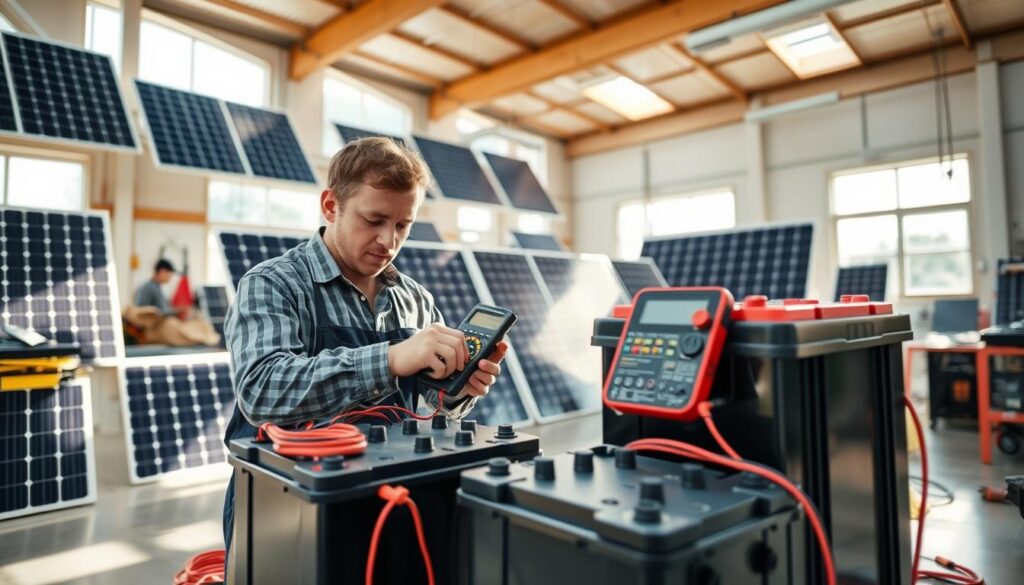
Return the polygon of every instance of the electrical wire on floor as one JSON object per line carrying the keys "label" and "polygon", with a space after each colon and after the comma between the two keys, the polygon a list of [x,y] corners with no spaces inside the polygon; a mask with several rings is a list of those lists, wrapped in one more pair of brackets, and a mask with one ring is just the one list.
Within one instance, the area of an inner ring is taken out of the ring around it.
{"label": "electrical wire on floor", "polygon": [[190,558],[183,569],[176,574],[173,581],[174,585],[209,585],[223,583],[225,578],[225,550],[213,550],[200,553]]}
{"label": "electrical wire on floor", "polygon": [[[935,508],[949,505],[956,501],[955,495],[951,490],[942,484],[933,480],[929,480],[929,491],[934,490],[938,491],[940,499],[937,501],[929,501],[929,508]],[[922,483],[922,478],[914,475],[909,475],[910,480],[918,485]]]}

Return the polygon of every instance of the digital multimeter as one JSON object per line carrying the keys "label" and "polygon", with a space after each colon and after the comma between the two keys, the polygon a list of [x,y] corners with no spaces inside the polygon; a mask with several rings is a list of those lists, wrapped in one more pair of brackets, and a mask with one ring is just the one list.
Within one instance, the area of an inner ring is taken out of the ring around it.
{"label": "digital multimeter", "polygon": [[614,359],[605,382],[603,400],[608,407],[619,412],[690,421],[698,417],[696,405],[708,398],[731,318],[734,300],[730,292],[721,287],[648,288],[641,290],[634,296],[632,312],[619,340]]}
{"label": "digital multimeter", "polygon": [[470,359],[462,370],[442,379],[434,379],[429,376],[430,370],[424,370],[417,375],[418,380],[428,386],[445,392],[448,398],[458,398],[470,376],[476,371],[479,361],[490,355],[497,344],[517,320],[517,316],[510,310],[480,303],[476,305],[458,327],[464,334]]}

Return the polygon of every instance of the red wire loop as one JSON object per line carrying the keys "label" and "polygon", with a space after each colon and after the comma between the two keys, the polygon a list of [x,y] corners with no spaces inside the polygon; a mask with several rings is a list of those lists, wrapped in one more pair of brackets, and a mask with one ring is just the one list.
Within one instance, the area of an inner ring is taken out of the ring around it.
{"label": "red wire loop", "polygon": [[176,574],[173,581],[174,585],[202,585],[218,583],[223,583],[225,579],[225,550],[212,550],[197,554],[188,560],[184,568]]}
{"label": "red wire loop", "polygon": [[365,580],[365,585],[372,585],[375,560],[380,537],[384,524],[393,508],[400,505],[408,505],[413,520],[420,548],[427,574],[428,585],[434,585],[435,581],[432,564],[418,507],[410,497],[408,489],[402,486],[382,485],[378,490],[378,496],[387,502],[379,515],[372,534],[366,567]]}

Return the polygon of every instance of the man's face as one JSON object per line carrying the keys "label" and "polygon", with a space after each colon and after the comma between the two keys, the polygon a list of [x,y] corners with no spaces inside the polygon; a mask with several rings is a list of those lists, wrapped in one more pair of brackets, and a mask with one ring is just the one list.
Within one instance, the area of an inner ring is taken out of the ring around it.
{"label": "man's face", "polygon": [[361,277],[375,277],[387,267],[398,253],[408,235],[410,227],[415,220],[423,195],[415,189],[406,192],[378,189],[364,183],[357,190],[340,208],[330,190],[325,190],[321,196],[321,210],[327,222],[324,238],[326,245],[343,268]]}
{"label": "man's face", "polygon": [[162,269],[157,271],[155,276],[155,280],[158,284],[163,285],[167,283],[173,278],[174,272],[166,269]]}

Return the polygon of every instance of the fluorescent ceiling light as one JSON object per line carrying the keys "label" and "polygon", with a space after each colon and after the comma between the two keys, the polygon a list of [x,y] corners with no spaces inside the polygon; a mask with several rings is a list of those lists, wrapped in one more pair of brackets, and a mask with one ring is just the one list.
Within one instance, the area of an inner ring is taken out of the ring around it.
{"label": "fluorescent ceiling light", "polygon": [[727,44],[735,39],[751,33],[756,33],[812,16],[845,3],[850,0],[795,0],[774,6],[693,31],[688,34],[685,41],[688,49],[696,55],[715,47]]}
{"label": "fluorescent ceiling light", "polygon": [[623,76],[616,76],[610,79],[593,84],[583,89],[582,93],[592,100],[601,104],[631,120],[636,121],[672,111],[674,107],[669,102],[657,95],[647,88]]}
{"label": "fluorescent ceiling light", "polygon": [[819,18],[765,33],[765,44],[800,80],[859,65],[860,60],[850,47],[829,22]]}
{"label": "fluorescent ceiling light", "polygon": [[805,98],[781,103],[776,105],[750,110],[745,115],[745,120],[749,122],[760,121],[799,111],[836,103],[840,101],[840,94],[836,91],[832,91],[812,96]]}

